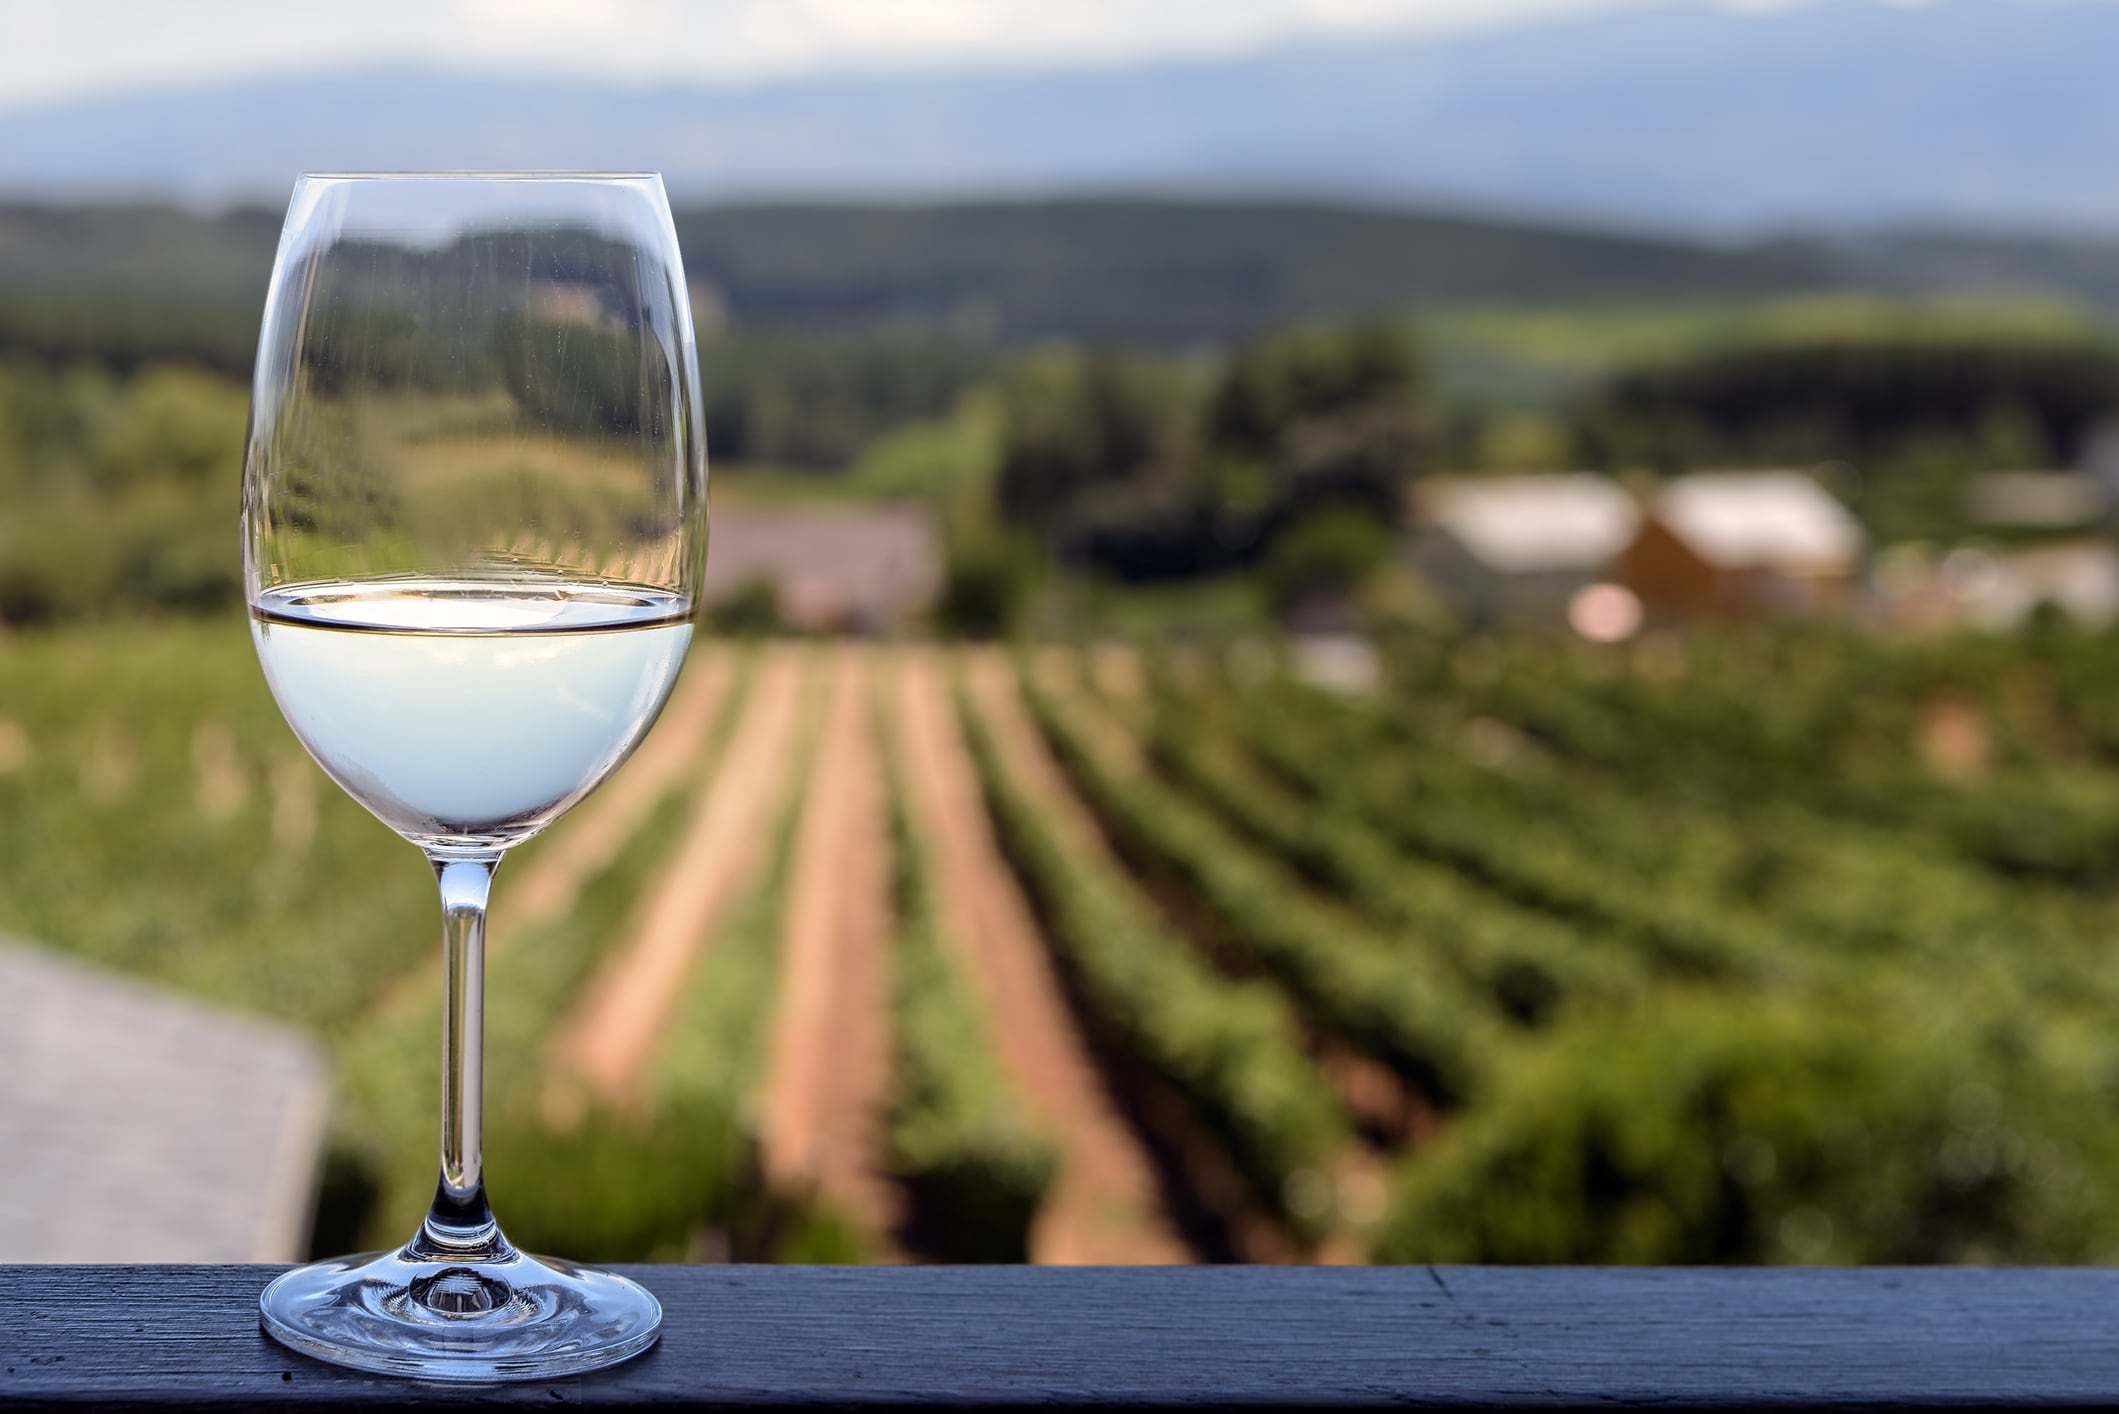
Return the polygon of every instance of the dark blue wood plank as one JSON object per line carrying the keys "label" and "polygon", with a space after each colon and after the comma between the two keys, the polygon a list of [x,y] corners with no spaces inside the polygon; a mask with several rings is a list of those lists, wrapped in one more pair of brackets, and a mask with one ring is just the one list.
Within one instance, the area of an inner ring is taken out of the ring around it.
{"label": "dark blue wood plank", "polygon": [[627,1267],[661,1296],[669,1316],[660,1348],[628,1366],[560,1382],[475,1388],[413,1384],[335,1370],[280,1350],[256,1331],[254,1296],[273,1268],[0,1267],[0,1405],[234,1408],[512,1403],[698,1408],[888,1405],[1178,1407],[1545,1406],[2021,1406],[2119,1403],[2119,1273],[2087,1270],[1794,1270],[770,1268]]}

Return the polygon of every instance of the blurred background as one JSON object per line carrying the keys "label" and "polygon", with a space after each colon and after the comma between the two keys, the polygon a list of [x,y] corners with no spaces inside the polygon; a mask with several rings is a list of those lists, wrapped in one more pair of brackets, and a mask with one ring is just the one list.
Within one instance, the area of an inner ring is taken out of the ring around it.
{"label": "blurred background", "polygon": [[0,0],[0,932],[0,1235],[0,1259],[292,1258],[401,1241],[432,1193],[439,996],[433,885],[415,853],[330,785],[279,721],[245,634],[235,519],[250,365],[286,192],[304,168],[648,168],[665,173],[691,282],[713,466],[709,633],[659,727],[627,770],[501,872],[490,975],[487,1161],[497,1211],[519,1244],[585,1259],[966,1261],[2093,1262],[2119,1260],[2119,189],[2119,4],[2106,0],[1245,0],[1033,5],[1012,0],[383,0],[353,8]]}

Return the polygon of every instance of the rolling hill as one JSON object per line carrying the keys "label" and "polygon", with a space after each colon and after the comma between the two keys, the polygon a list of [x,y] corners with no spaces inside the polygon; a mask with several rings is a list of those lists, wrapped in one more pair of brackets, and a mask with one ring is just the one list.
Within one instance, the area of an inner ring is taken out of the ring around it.
{"label": "rolling hill", "polygon": [[[1783,253],[1501,220],[1318,204],[1112,199],[923,205],[778,204],[685,209],[677,218],[689,276],[741,325],[911,326],[985,342],[1062,338],[1180,344],[1221,341],[1275,323],[1334,316],[1389,315],[1460,303],[1759,298],[1839,284],[1838,271],[1814,253]],[[31,316],[49,340],[85,335],[81,310],[98,320],[227,322],[234,356],[245,362],[275,245],[278,214],[248,207],[210,218],[168,207],[14,205],[0,206],[0,331]]]}

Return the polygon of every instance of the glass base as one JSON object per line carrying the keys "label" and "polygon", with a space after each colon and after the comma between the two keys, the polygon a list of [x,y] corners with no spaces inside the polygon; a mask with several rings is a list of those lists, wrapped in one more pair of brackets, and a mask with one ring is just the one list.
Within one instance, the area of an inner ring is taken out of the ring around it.
{"label": "glass base", "polygon": [[643,1352],[657,1340],[662,1317],[659,1301],[638,1284],[609,1272],[528,1256],[505,1246],[493,1257],[470,1261],[422,1251],[418,1243],[395,1252],[340,1258],[292,1269],[272,1281],[260,1296],[261,1327],[277,1341],[316,1359],[369,1371],[444,1381],[503,1381],[557,1377],[608,1366]]}

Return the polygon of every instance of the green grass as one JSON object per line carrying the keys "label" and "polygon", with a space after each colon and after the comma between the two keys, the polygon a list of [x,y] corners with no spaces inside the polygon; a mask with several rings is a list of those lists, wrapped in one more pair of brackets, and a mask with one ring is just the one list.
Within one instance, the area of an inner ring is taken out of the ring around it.
{"label": "green grass", "polygon": [[433,883],[417,852],[349,799],[313,765],[284,724],[264,685],[242,618],[136,623],[0,638],[0,711],[11,769],[0,773],[0,929],[205,996],[246,1011],[334,1035],[354,1023],[377,992],[432,946]]}

